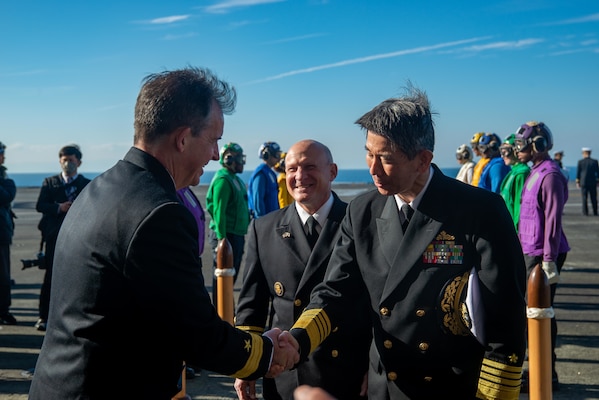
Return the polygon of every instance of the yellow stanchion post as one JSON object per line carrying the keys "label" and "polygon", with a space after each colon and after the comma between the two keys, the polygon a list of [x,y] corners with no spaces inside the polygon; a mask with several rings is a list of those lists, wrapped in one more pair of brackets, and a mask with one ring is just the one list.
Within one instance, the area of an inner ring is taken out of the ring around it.
{"label": "yellow stanchion post", "polygon": [[234,308],[233,287],[233,283],[235,272],[233,265],[233,254],[230,242],[224,238],[218,242],[217,251],[217,263],[215,273],[217,284],[217,312],[222,320],[229,322],[232,326],[234,323]]}
{"label": "yellow stanchion post", "polygon": [[181,390],[171,399],[174,400],[192,400],[192,399],[186,392],[186,364],[184,361],[181,376]]}
{"label": "yellow stanchion post", "polygon": [[537,264],[529,276],[527,289],[528,303],[527,309],[528,327],[529,380],[529,400],[552,400],[552,363],[551,340],[551,319],[554,315],[554,311],[551,305],[550,294],[550,287],[547,277],[540,264]]}

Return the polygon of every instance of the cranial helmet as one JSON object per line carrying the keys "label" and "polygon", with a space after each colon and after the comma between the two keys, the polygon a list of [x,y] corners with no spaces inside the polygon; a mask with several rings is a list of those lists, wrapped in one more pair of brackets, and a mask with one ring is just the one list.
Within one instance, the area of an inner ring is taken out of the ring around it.
{"label": "cranial helmet", "polygon": [[471,161],[473,157],[472,151],[470,147],[466,144],[462,144],[457,148],[456,153],[456,158],[459,160],[465,159],[466,160]]}
{"label": "cranial helmet", "polygon": [[470,142],[473,147],[478,145],[479,142],[481,138],[482,137],[484,136],[484,132],[478,132],[474,134]]}
{"label": "cranial helmet", "polygon": [[515,139],[515,134],[509,134],[504,140],[499,149],[502,156],[509,156],[513,154],[514,153]]}
{"label": "cranial helmet", "polygon": [[502,146],[505,144],[512,146],[516,145],[515,144],[516,135],[514,134],[509,134],[504,140]]}
{"label": "cranial helmet", "polygon": [[275,142],[265,142],[260,146],[259,153],[259,158],[264,159],[262,160],[267,160],[271,157],[278,158],[280,157],[281,150],[279,145]]}
{"label": "cranial helmet", "polygon": [[553,141],[552,134],[548,127],[542,122],[531,121],[520,126],[515,133],[515,147],[517,151],[522,151],[530,145],[532,145],[532,150],[537,153],[547,152],[553,148]]}
{"label": "cranial helmet", "polygon": [[285,158],[287,153],[285,152],[281,152],[279,161],[274,165],[274,169],[280,172],[285,172]]}
{"label": "cranial helmet", "polygon": [[501,144],[501,140],[497,134],[493,133],[485,133],[480,139],[478,143],[479,150],[484,153],[494,153],[498,152],[500,144]]}
{"label": "cranial helmet", "polygon": [[246,160],[242,147],[238,143],[231,142],[223,146],[220,151],[220,157],[219,161],[221,165],[226,166],[231,166],[234,162],[240,165],[244,165]]}

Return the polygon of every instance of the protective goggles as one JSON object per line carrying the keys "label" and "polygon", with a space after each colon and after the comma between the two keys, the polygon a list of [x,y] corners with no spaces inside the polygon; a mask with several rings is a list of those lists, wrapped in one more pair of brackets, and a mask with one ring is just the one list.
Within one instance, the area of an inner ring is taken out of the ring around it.
{"label": "protective goggles", "polygon": [[526,149],[530,144],[529,140],[523,139],[516,139],[514,145],[515,150],[518,152],[520,152]]}
{"label": "protective goggles", "polygon": [[542,123],[534,126],[527,125],[529,124],[524,124],[519,127],[516,132],[516,137],[514,145],[516,151],[520,152],[527,148],[532,142],[533,135],[535,137],[533,130],[538,126],[542,126]]}
{"label": "protective goggles", "polygon": [[504,145],[499,149],[502,157],[508,157],[512,155],[514,151],[514,148],[510,145]]}
{"label": "protective goggles", "polygon": [[245,165],[246,161],[246,155],[244,154],[237,154],[231,153],[226,156],[226,160],[227,158],[232,162],[234,162],[239,165]]}

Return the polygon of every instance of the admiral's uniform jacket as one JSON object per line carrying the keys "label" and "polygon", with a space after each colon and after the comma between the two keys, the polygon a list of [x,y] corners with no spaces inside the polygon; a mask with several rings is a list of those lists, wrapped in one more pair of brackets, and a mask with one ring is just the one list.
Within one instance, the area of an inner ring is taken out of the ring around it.
{"label": "admiral's uniform jacket", "polygon": [[158,160],[139,149],[133,147],[120,162],[87,185],[70,209],[60,230],[57,243],[48,327],[37,363],[29,395],[30,400],[108,399],[117,398],[170,400],[178,391],[177,384],[184,360],[203,369],[240,377],[256,379],[267,372],[272,351],[271,340],[236,329],[219,318],[206,291],[198,257],[198,226],[193,216],[178,199],[172,177]]}
{"label": "admiral's uniform jacket", "polygon": [[[314,289],[310,303],[291,331],[300,343],[301,354],[306,354],[330,333],[332,327],[347,317],[348,302],[355,293],[367,290],[371,301],[371,312],[374,316],[374,338],[370,355],[369,400],[454,398],[459,399],[487,398],[518,399],[521,369],[525,353],[526,312],[525,307],[525,269],[522,251],[512,221],[502,198],[497,194],[471,186],[445,176],[433,165],[434,173],[404,236],[402,232],[397,204],[393,196],[383,196],[375,190],[359,196],[350,203],[341,227],[341,237],[332,254],[326,281]],[[474,266],[478,279],[479,291],[474,283],[470,286],[484,319],[471,307],[470,312],[465,312],[464,297],[468,290],[466,283]],[[483,345],[479,342],[468,327],[472,322]]]}
{"label": "admiral's uniform jacket", "polygon": [[[272,326],[286,330],[290,328],[309,302],[311,290],[323,280],[327,264],[335,243],[339,236],[339,227],[347,205],[333,193],[334,203],[312,252],[294,203],[283,209],[271,212],[251,223],[247,239],[247,249],[243,283],[238,302],[235,320],[238,328],[260,333],[264,330],[269,318],[269,304],[272,299]],[[334,328],[334,333],[311,354],[307,361],[291,371],[285,372],[275,379],[276,389],[272,380],[265,379],[263,383],[263,395],[265,399],[293,400],[293,391],[300,383],[323,387],[337,398],[345,400],[359,399],[360,386],[368,368],[368,352],[371,341],[371,320],[366,291],[352,294],[353,306],[343,311]]]}

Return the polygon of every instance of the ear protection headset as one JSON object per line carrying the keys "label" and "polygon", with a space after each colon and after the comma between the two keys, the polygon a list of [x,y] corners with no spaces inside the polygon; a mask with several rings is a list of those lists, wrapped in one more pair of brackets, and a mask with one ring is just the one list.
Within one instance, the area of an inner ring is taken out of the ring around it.
{"label": "ear protection headset", "polygon": [[245,163],[245,156],[242,154],[236,153],[238,154],[227,153],[224,158],[224,165],[229,166],[230,166],[234,163],[236,163],[240,165],[244,165]]}
{"label": "ear protection headset", "polygon": [[489,151],[493,153],[498,152],[501,140],[495,133],[490,133],[484,135],[479,142],[479,148],[484,152]]}
{"label": "ear protection headset", "polygon": [[236,162],[241,165],[245,164],[245,156],[243,153],[243,149],[236,143],[232,142],[225,145],[221,148],[220,153],[219,161],[221,165],[225,166],[229,166]]}
{"label": "ear protection headset", "polygon": [[462,144],[457,148],[456,153],[457,158],[460,159],[471,160],[472,158],[472,153],[470,149],[466,144]]}
{"label": "ear protection headset", "polygon": [[536,136],[532,138],[532,142],[533,150],[538,153],[546,151],[548,143],[546,138],[542,136]]}
{"label": "ear protection headset", "polygon": [[261,146],[259,150],[259,158],[266,161],[267,160],[272,156],[277,156],[277,153],[280,153],[280,146],[275,142],[266,142],[261,145]]}
{"label": "ear protection headset", "polygon": [[[552,134],[548,127],[542,122],[538,123],[534,121],[522,125],[516,132],[516,137],[520,142],[524,142],[524,144],[531,144],[533,152],[540,153],[551,150],[553,146]],[[520,145],[520,149],[524,149],[526,146]]]}
{"label": "ear protection headset", "polygon": [[266,161],[271,156],[266,148],[261,151],[260,156],[261,159]]}

